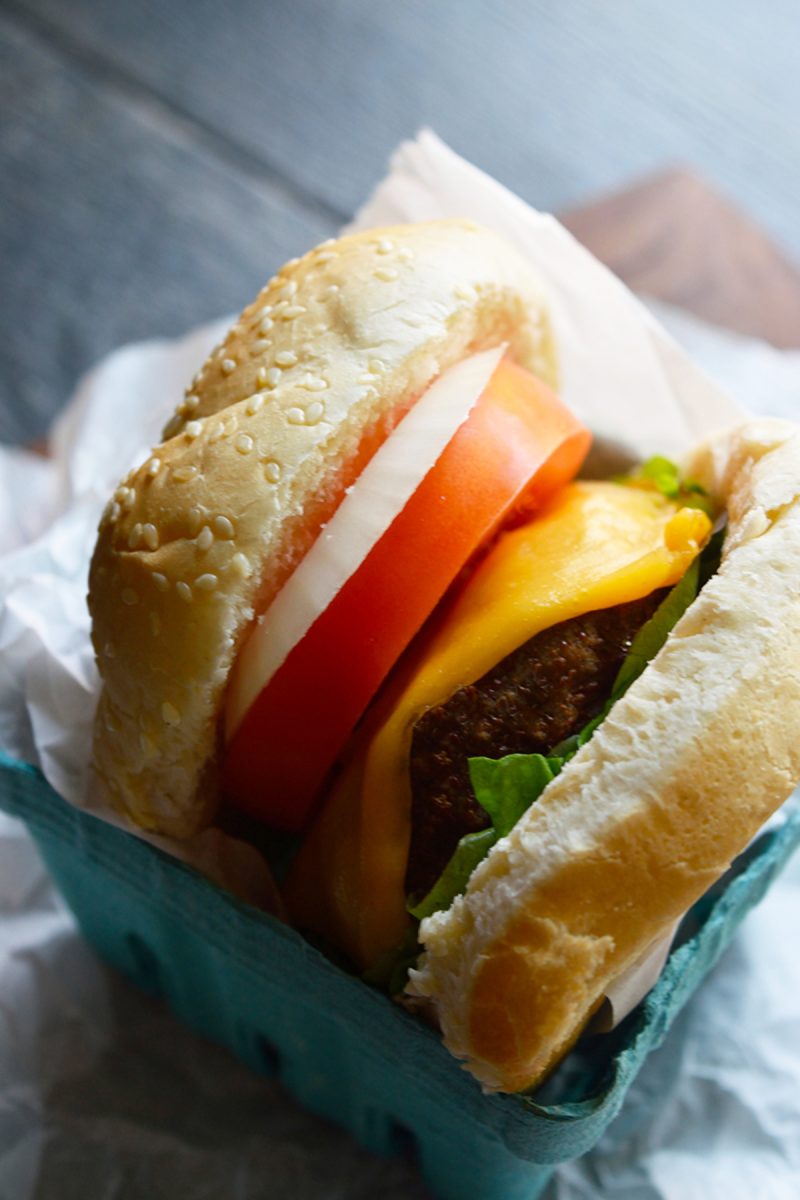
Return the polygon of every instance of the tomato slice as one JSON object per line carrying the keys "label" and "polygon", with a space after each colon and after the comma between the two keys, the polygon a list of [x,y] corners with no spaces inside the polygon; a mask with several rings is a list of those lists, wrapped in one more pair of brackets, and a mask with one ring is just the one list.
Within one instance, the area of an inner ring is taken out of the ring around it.
{"label": "tomato slice", "polygon": [[469,415],[397,517],[256,698],[228,745],[223,765],[223,792],[234,804],[276,828],[300,832],[308,823],[323,785],[340,752],[383,679],[469,559],[518,507],[533,507],[576,474],[588,450],[591,435],[542,382],[508,360],[502,360]]}

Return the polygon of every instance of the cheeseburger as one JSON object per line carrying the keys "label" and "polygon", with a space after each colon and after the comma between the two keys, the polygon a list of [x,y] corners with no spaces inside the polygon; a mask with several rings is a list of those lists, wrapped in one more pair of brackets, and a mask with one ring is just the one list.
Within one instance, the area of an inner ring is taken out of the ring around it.
{"label": "cheeseburger", "polygon": [[537,1084],[580,1034],[612,981],[641,957],[725,869],[800,778],[800,515],[800,436],[787,422],[757,421],[721,435],[692,454],[682,472],[658,457],[618,480],[577,480],[591,436],[557,399],[555,354],[544,296],[527,263],[497,236],[466,221],[442,221],[375,231],[324,244],[279,271],[201,368],[148,460],[124,479],[104,511],[89,579],[93,636],[103,687],[95,725],[93,783],[98,798],[141,828],[185,839],[234,809],[266,828],[295,833],[298,848],[283,885],[289,919],[325,948],[435,1017],[450,1048],[489,1090],[518,1091]]}

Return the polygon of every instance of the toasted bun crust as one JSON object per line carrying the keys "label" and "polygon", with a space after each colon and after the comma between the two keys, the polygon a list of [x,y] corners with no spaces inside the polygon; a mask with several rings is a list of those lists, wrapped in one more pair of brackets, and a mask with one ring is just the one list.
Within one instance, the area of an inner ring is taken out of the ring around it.
{"label": "toasted bun crust", "polygon": [[784,422],[759,420],[721,436],[696,452],[687,470],[726,504],[730,524],[723,564],[675,628],[667,643],[587,744],[474,873],[466,893],[449,909],[422,922],[420,934],[426,950],[407,990],[432,1002],[447,1045],[490,1090],[519,1091],[537,1083],[577,1038],[611,982],[718,878],[800,779],[800,428]]}
{"label": "toasted bun crust", "polygon": [[200,371],[150,460],[124,480],[103,515],[90,575],[93,640],[104,685],[94,729],[94,795],[146,828],[182,838],[210,821],[217,799],[218,719],[225,682],[246,628],[276,593],[356,476],[361,461],[439,373],[470,353],[506,342],[517,362],[554,384],[552,344],[539,286],[523,259],[497,236],[467,221],[441,221],[369,232],[325,244],[287,265],[272,279]]}

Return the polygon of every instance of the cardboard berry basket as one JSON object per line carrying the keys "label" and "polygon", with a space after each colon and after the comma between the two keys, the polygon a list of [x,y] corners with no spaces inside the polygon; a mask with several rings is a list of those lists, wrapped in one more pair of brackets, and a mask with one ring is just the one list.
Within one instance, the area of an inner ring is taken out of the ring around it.
{"label": "cardboard berry basket", "polygon": [[743,917],[760,899],[800,839],[800,811],[793,811],[778,829],[762,833],[728,873],[687,915],[672,953],[655,987],[615,1032],[595,1037],[575,1055],[556,1103],[522,1095],[486,1095],[441,1045],[436,1033],[376,991],[336,967],[283,923],[236,899],[158,849],[62,801],[36,769],[3,756],[0,760],[0,808],[25,820],[53,876],[87,938],[101,956],[145,990],[163,995],[176,1015],[195,1030],[224,1044],[256,1071],[277,1076],[302,1105],[346,1127],[364,1147],[384,1155],[411,1151],[432,1191],[441,1200],[533,1200],[545,1186],[557,1163],[585,1153],[598,1139],[621,1107],[627,1090],[650,1051],[661,1044],[677,1014],[725,949]]}

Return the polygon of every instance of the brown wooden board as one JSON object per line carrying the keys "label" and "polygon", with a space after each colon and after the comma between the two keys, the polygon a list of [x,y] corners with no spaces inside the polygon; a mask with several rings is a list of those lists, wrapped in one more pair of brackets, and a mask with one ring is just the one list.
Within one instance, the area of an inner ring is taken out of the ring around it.
{"label": "brown wooden board", "polygon": [[760,337],[781,348],[800,347],[800,272],[747,217],[700,178],[684,170],[671,170],[648,178],[631,187],[561,216],[573,234],[635,291],[675,304],[710,322],[749,335]]}

